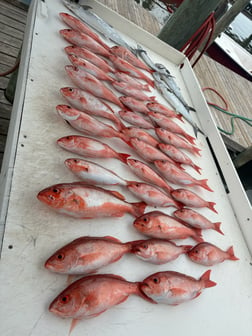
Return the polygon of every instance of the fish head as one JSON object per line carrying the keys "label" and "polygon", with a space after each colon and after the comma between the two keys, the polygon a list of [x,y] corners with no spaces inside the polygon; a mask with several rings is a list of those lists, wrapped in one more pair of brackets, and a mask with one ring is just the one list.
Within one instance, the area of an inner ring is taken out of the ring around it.
{"label": "fish head", "polygon": [[75,148],[76,145],[75,136],[71,136],[70,134],[70,136],[66,136],[61,138],[57,140],[57,144],[61,147],[67,150],[71,150],[71,148]]}
{"label": "fish head", "polygon": [[138,166],[136,165],[140,162],[138,160],[130,158],[127,158],[127,164],[131,167],[133,167]]}
{"label": "fish head", "polygon": [[152,231],[153,225],[153,218],[150,213],[149,215],[148,213],[139,217],[135,220],[133,224],[135,228],[139,231],[143,233],[147,233]]}
{"label": "fish head", "polygon": [[202,260],[206,260],[207,262],[209,250],[210,249],[206,248],[205,243],[199,243],[193,248],[189,251],[187,253],[190,259],[197,263],[197,262],[201,262]]}
{"label": "fish head", "polygon": [[64,98],[69,99],[78,99],[80,95],[80,93],[79,89],[71,87],[65,87],[60,89],[60,92]]}
{"label": "fish head", "polygon": [[64,120],[73,121],[78,119],[81,113],[81,112],[76,109],[75,109],[68,105],[58,105],[57,104],[56,109],[58,113]]}
{"label": "fish head", "polygon": [[[77,66],[78,65],[81,63],[80,60],[80,58],[74,54],[73,53],[69,53],[71,54],[68,54],[68,57],[72,64]],[[84,60],[83,61],[84,63]]]}
{"label": "fish head", "polygon": [[154,302],[159,302],[166,292],[167,293],[169,290],[169,282],[168,282],[164,272],[158,272],[154,274],[153,274],[142,281],[140,287],[144,294],[151,298]]}
{"label": "fish head", "polygon": [[71,45],[64,48],[64,49],[67,54],[75,54],[76,51],[78,47]]}
{"label": "fish head", "polygon": [[68,158],[70,159],[66,159],[64,163],[68,169],[75,173],[86,171],[87,172],[89,171],[89,167],[90,167],[89,163],[83,160],[74,158]]}
{"label": "fish head", "polygon": [[73,37],[71,36],[75,35],[76,32],[74,30],[70,29],[62,29],[59,31],[60,35],[61,35],[65,38],[67,39],[68,38]]}
{"label": "fish head", "polygon": [[145,189],[145,185],[144,183],[134,182],[129,182],[128,184],[128,188],[131,192],[135,193],[133,192],[138,193],[143,193]]}
{"label": "fish head", "polygon": [[63,207],[68,196],[72,193],[71,189],[66,187],[62,184],[57,184],[59,185],[54,185],[49,187],[42,190],[38,193],[37,198],[42,202],[53,208],[58,209],[63,208]]}
{"label": "fish head", "polygon": [[181,188],[180,189],[176,189],[172,191],[171,190],[171,195],[175,198],[179,200],[194,198],[194,195],[188,192],[188,190]]}
{"label": "fish head", "polygon": [[132,243],[132,253],[133,253],[143,259],[148,259],[152,257],[153,256],[153,252],[152,245],[147,241],[149,240],[141,240]]}

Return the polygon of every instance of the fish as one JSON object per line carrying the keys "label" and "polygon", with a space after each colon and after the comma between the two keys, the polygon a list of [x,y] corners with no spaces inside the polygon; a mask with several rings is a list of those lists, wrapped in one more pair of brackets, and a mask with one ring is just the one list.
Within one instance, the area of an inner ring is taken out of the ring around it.
{"label": "fish", "polygon": [[97,79],[112,82],[110,81],[114,81],[114,79],[108,75],[102,70],[92,63],[78,56],[71,54],[67,56],[68,57],[72,64],[77,67],[89,73],[97,78]]}
{"label": "fish", "polygon": [[136,256],[142,260],[158,265],[164,264],[174,260],[178,258],[182,254],[186,253],[194,247],[190,245],[183,245],[177,246],[174,242],[166,240],[160,239],[147,239],[143,240],[136,241],[131,243],[131,252]]}
{"label": "fish", "polygon": [[79,47],[83,47],[97,54],[107,57],[109,56],[109,54],[108,50],[104,48],[101,44],[97,42],[92,38],[86,34],[70,29],[61,29],[59,32],[62,37],[68,42]]}
{"label": "fish", "polygon": [[179,163],[188,165],[195,169],[200,175],[201,173],[201,168],[195,164],[194,163],[186,154],[174,146],[172,145],[160,143],[160,144],[157,145],[158,150],[159,149],[176,162],[180,162]]}
{"label": "fish", "polygon": [[179,209],[173,212],[173,216],[193,227],[196,228],[204,230],[207,229],[212,229],[218,232],[223,235],[225,234],[220,230],[221,222],[216,222],[214,223],[212,222],[204,216],[195,211],[191,209],[185,208],[181,209]]}
{"label": "fish", "polygon": [[146,129],[151,129],[155,128],[155,127],[150,119],[145,118],[140,114],[136,112],[124,110],[120,110],[118,113],[122,119],[132,125]]}
{"label": "fish", "polygon": [[157,112],[167,116],[168,117],[172,118],[176,118],[183,122],[183,117],[182,115],[177,113],[173,110],[170,109],[164,105],[161,104],[157,102],[150,102],[146,104],[146,105],[148,109],[154,112]]}
{"label": "fish", "polygon": [[155,207],[172,207],[179,208],[181,207],[181,203],[177,202],[165,193],[163,192],[159,189],[149,184],[138,182],[132,182],[127,185],[128,190],[132,193],[138,198],[146,203],[147,205]]}
{"label": "fish", "polygon": [[107,44],[103,42],[101,38],[82,21],[75,17],[67,13],[60,12],[59,14],[61,18],[68,26],[74,30],[85,34],[89,36],[95,40],[97,42],[102,45],[105,49],[109,50],[110,49]]}
{"label": "fish", "polygon": [[87,60],[95,65],[102,70],[107,73],[115,73],[115,69],[109,65],[109,63],[104,59],[100,57],[91,51],[87,49],[76,46],[71,45],[64,48],[65,52],[69,55],[74,55],[84,59]]}
{"label": "fish", "polygon": [[214,202],[206,201],[199,196],[193,192],[189,190],[185,189],[176,189],[176,192],[174,189],[171,193],[173,198],[187,206],[198,208],[206,207],[213,211],[213,212],[218,213],[216,209],[213,207],[217,204]]}
{"label": "fish", "polygon": [[137,78],[143,80],[148,83],[151,87],[154,87],[154,81],[151,79],[140,70],[135,67],[128,62],[117,56],[110,54],[108,57],[110,61],[111,61],[115,68],[122,72],[123,72],[135,78]]}
{"label": "fish", "polygon": [[123,105],[124,105],[134,112],[138,112],[142,113],[147,114],[149,113],[149,109],[147,108],[145,103],[136,99],[132,97],[126,96],[120,96],[119,99]]}
{"label": "fish", "polygon": [[109,24],[99,16],[93,12],[89,10],[93,8],[90,8],[92,7],[85,5],[81,5],[77,3],[70,0],[63,0],[64,5],[78,17],[85,22],[90,26],[103,35],[107,39],[112,41],[118,45],[120,45],[124,46],[130,50],[134,52],[135,48],[128,44],[116,30]]}
{"label": "fish", "polygon": [[158,74],[159,70],[159,69],[151,59],[148,54],[146,50],[144,50],[142,46],[139,44],[137,44],[136,54],[142,58],[145,63],[149,68],[153,70],[153,73],[157,72]]}
{"label": "fish", "polygon": [[182,186],[199,186],[211,192],[213,192],[213,190],[209,187],[207,183],[208,179],[206,179],[198,180],[194,178],[189,174],[183,171],[177,166],[176,166],[172,163],[166,160],[155,160],[154,163],[155,166],[162,176],[164,176],[169,182]]}
{"label": "fish", "polygon": [[71,275],[89,274],[95,272],[101,268],[117,261],[125,254],[130,252],[132,248],[130,243],[123,243],[117,239],[109,236],[101,237],[83,236],[72,241],[59,249],[50,256],[45,263],[45,268],[53,272]]}
{"label": "fish", "polygon": [[139,282],[130,282],[117,275],[109,274],[98,274],[94,275],[88,275],[72,283],[59,294],[53,300],[49,306],[49,311],[57,316],[64,318],[69,318],[73,319],[71,325],[69,335],[74,328],[79,320],[96,317],[112,307],[126,301],[129,296],[133,294],[150,301],[139,288]]}
{"label": "fish", "polygon": [[211,270],[207,270],[198,280],[192,277],[185,274],[179,272],[169,271],[158,272],[151,275],[142,281],[140,287],[144,294],[153,300],[154,303],[159,303],[171,305],[177,305],[190,300],[194,299],[200,295],[203,289],[216,286],[216,283],[210,279],[210,274]]}
{"label": "fish", "polygon": [[110,48],[110,52],[114,55],[119,57],[126,61],[132,65],[148,72],[151,73],[154,71],[150,68],[132,53],[129,49],[124,47],[125,46],[114,46]]}
{"label": "fish", "polygon": [[159,187],[163,189],[169,194],[173,189],[163,178],[150,167],[144,163],[138,160],[130,158],[127,158],[127,164],[134,173],[143,180],[154,185]]}
{"label": "fish", "polygon": [[114,74],[117,80],[123,82],[130,84],[133,87],[139,90],[147,91],[150,92],[150,90],[148,84],[144,84],[137,80],[137,79],[130,76],[122,72],[118,71],[116,71],[115,74]]}
{"label": "fish", "polygon": [[127,185],[127,181],[117,175],[114,171],[107,169],[96,163],[89,161],[81,159],[73,158],[67,158],[64,163],[67,168],[78,177],[83,180],[88,184],[108,185],[120,185],[125,186]]}
{"label": "fish", "polygon": [[201,234],[201,230],[193,229],[185,225],[181,222],[175,218],[164,213],[160,211],[153,211],[144,214],[134,220],[133,226],[141,233],[149,237],[169,240],[178,239],[185,239],[190,237],[199,242],[203,241]]}
{"label": "fish", "polygon": [[61,138],[57,140],[57,144],[62,148],[73,153],[86,157],[93,158],[113,158],[119,160],[124,163],[127,163],[127,158],[131,155],[124,153],[118,153],[111,148],[111,147],[104,143],[100,141],[90,138],[82,136],[76,135],[70,135]]}
{"label": "fish", "polygon": [[153,96],[149,96],[142,92],[142,90],[137,89],[131,86],[132,85],[125,82],[115,81],[114,80],[111,84],[116,90],[124,95],[128,96],[133,97],[138,100],[143,101],[155,101],[157,97]]}
{"label": "fish", "polygon": [[234,254],[233,246],[232,246],[226,251],[223,250],[213,244],[207,242],[203,242],[198,244],[189,251],[188,250],[187,254],[192,261],[199,264],[206,266],[212,266],[221,263],[226,260],[240,260]]}
{"label": "fish", "polygon": [[96,137],[117,138],[122,139],[124,142],[125,140],[124,136],[120,132],[116,130],[111,126],[104,123],[100,121],[88,114],[84,112],[74,108],[70,107],[67,105],[56,105],[56,109],[59,115],[69,124],[75,129],[87,135]]}
{"label": "fish", "polygon": [[82,219],[113,217],[122,217],[126,212],[136,217],[144,213],[146,204],[142,202],[136,203],[130,203],[126,202],[124,196],[118,192],[104,189],[99,187],[87,185],[81,182],[75,182],[71,183],[63,183],[50,186],[40,191],[37,196],[38,200],[39,200],[58,213],[67,215],[71,217]]}
{"label": "fish", "polygon": [[179,136],[163,128],[156,128],[155,131],[156,134],[160,140],[164,143],[172,145],[175,147],[179,148],[184,149],[196,155],[201,156],[200,152],[202,150],[201,149],[191,145],[191,144],[186,141]]}
{"label": "fish", "polygon": [[77,67],[70,65],[66,65],[65,68],[66,72],[73,82],[76,85],[81,89],[85,90],[89,92],[95,96],[99,98],[102,98],[117,105],[122,108],[124,107],[120,100],[115,96],[113,92],[92,75],[83,70],[82,70]]}
{"label": "fish", "polygon": [[158,126],[168,130],[169,131],[173,133],[178,134],[182,136],[186,139],[192,144],[194,145],[195,143],[195,138],[191,136],[186,132],[175,122],[169,117],[157,112],[149,112],[148,115]]}
{"label": "fish", "polygon": [[102,101],[97,97],[86,91],[82,90],[78,88],[68,87],[60,88],[60,92],[70,105],[79,110],[83,111],[88,114],[104,118],[112,121],[117,127],[120,131],[124,126],[114,113],[113,109],[109,105]]}
{"label": "fish", "polygon": [[131,138],[138,138],[143,141],[155,147],[157,146],[159,142],[152,136],[147,132],[140,128],[134,127],[127,127],[121,130],[121,131],[125,137],[126,142],[127,141]]}

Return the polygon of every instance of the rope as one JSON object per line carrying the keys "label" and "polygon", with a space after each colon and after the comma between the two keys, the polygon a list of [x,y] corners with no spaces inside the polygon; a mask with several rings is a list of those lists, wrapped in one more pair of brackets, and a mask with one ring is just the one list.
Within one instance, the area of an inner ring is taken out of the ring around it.
{"label": "rope", "polygon": [[222,107],[214,103],[206,101],[208,105],[213,107],[219,111],[220,111],[230,116],[231,116],[230,121],[231,127],[231,131],[227,131],[219,127],[217,127],[221,132],[227,135],[233,135],[235,131],[235,127],[234,123],[235,119],[239,119],[243,121],[247,124],[252,127],[252,119],[236,114],[232,113],[228,111],[228,106],[227,101],[223,98],[219,92],[214,89],[209,87],[206,87],[202,89],[203,92],[207,90],[212,91],[216,94],[217,94],[224,104],[224,107]]}
{"label": "rope", "polygon": [[20,61],[18,60],[13,67],[6,71],[2,73],[0,73],[0,77],[6,76],[7,75],[15,71],[19,66]]}

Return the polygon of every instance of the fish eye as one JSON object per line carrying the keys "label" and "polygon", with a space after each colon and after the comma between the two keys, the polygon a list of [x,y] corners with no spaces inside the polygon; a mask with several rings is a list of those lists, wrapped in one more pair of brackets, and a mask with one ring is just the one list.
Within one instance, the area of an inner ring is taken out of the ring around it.
{"label": "fish eye", "polygon": [[64,255],[62,254],[58,254],[57,257],[58,260],[63,260],[64,259]]}
{"label": "fish eye", "polygon": [[80,161],[77,159],[72,160],[76,163],[78,163]]}
{"label": "fish eye", "polygon": [[69,105],[65,106],[69,109],[71,109],[71,106]]}
{"label": "fish eye", "polygon": [[153,282],[157,284],[158,282],[159,284],[159,279],[157,278],[153,278]]}
{"label": "fish eye", "polygon": [[199,252],[196,248],[194,251],[197,255]]}
{"label": "fish eye", "polygon": [[55,188],[52,190],[54,193],[59,193],[61,191],[59,189]]}
{"label": "fish eye", "polygon": [[68,295],[66,295],[61,298],[61,303],[65,304],[69,302],[70,298]]}
{"label": "fish eye", "polygon": [[148,220],[147,217],[144,217],[143,220],[145,222],[149,221]]}
{"label": "fish eye", "polygon": [[73,92],[73,88],[69,88],[69,91],[72,92]]}
{"label": "fish eye", "polygon": [[147,249],[148,245],[147,247],[147,244],[144,244],[143,247],[145,249]]}

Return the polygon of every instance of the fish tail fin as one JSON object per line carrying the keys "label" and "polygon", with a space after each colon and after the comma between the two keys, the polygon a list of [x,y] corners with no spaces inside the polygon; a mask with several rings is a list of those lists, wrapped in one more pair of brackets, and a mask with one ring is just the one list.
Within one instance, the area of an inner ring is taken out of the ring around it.
{"label": "fish tail fin", "polygon": [[154,85],[154,80],[152,80],[147,77],[146,77],[144,78],[143,78],[153,89],[154,87],[155,83]]}
{"label": "fish tail fin", "polygon": [[118,159],[124,163],[127,164],[127,158],[130,157],[130,154],[122,153],[118,153]]}
{"label": "fish tail fin", "polygon": [[237,258],[234,254],[233,246],[231,246],[226,252],[228,253],[229,257],[228,259],[231,260],[239,260],[239,258]]}
{"label": "fish tail fin", "polygon": [[132,214],[136,217],[138,217],[144,214],[145,209],[147,205],[146,203],[142,202],[139,202],[131,204],[133,205],[133,212]]}
{"label": "fish tail fin", "polygon": [[148,84],[143,84],[143,90],[150,92],[151,91]]}
{"label": "fish tail fin", "polygon": [[200,186],[207,190],[211,192],[213,192],[213,190],[209,187],[207,183],[208,181],[208,179],[204,179],[199,181]]}
{"label": "fish tail fin", "polygon": [[201,170],[202,168],[194,164],[191,166],[200,174],[201,174]]}
{"label": "fish tail fin", "polygon": [[151,100],[149,101],[156,102],[156,96],[152,96],[148,98]]}
{"label": "fish tail fin", "polygon": [[156,302],[146,295],[141,289],[141,287],[142,283],[140,282],[135,282],[136,288],[135,294],[147,301],[154,304],[157,304],[157,302]]}
{"label": "fish tail fin", "polygon": [[222,222],[218,222],[214,223],[214,230],[218,232],[223,235],[225,234],[221,231],[220,227],[221,223]]}
{"label": "fish tail fin", "polygon": [[194,146],[192,148],[192,152],[197,155],[200,156],[201,156],[200,151],[202,150]]}
{"label": "fish tail fin", "polygon": [[176,114],[176,118],[180,120],[180,121],[184,123],[183,115],[181,114]]}
{"label": "fish tail fin", "polygon": [[210,276],[211,270],[207,270],[200,278],[200,282],[201,280],[204,284],[204,288],[206,288],[213,287],[217,285],[217,283],[211,280],[210,281]]}
{"label": "fish tail fin", "polygon": [[203,230],[199,229],[194,228],[193,231],[196,233],[191,237],[196,241],[200,243],[205,241],[204,240],[202,236],[202,231]]}
{"label": "fish tail fin", "polygon": [[208,206],[207,207],[214,212],[218,214],[217,210],[213,207],[217,204],[214,202],[208,202]]}
{"label": "fish tail fin", "polygon": [[194,145],[195,143],[195,137],[188,135],[190,134],[184,133],[186,134],[183,134],[186,139],[192,144]]}

